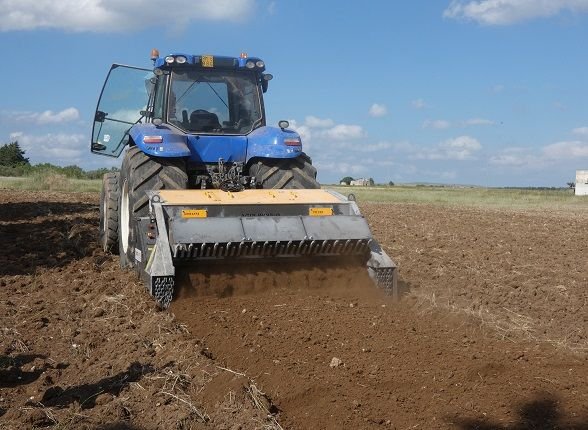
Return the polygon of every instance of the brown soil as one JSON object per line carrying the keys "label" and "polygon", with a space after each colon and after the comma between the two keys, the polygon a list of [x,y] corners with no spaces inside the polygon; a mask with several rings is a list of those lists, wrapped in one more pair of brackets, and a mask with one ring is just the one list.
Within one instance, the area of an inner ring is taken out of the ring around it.
{"label": "brown soil", "polygon": [[329,428],[588,429],[588,234],[584,213],[495,210],[418,205],[361,205],[378,239],[400,265],[405,295],[396,303],[370,285],[361,266],[230,265],[180,271],[178,296],[169,311],[158,311],[133,273],[121,271],[116,257],[103,254],[95,242],[98,211],[96,194],[31,193],[0,191],[0,232],[5,239],[0,254],[0,428],[176,429],[201,428]]}

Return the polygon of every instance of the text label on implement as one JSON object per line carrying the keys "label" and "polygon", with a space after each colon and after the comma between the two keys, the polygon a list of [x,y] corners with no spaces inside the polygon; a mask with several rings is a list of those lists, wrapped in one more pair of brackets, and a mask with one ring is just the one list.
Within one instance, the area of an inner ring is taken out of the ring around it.
{"label": "text label on implement", "polygon": [[332,216],[333,214],[333,210],[334,209],[330,208],[316,207],[318,208],[309,208],[309,216]]}
{"label": "text label on implement", "polygon": [[206,218],[207,216],[207,210],[203,209],[195,210],[197,209],[183,209],[181,213],[182,218]]}

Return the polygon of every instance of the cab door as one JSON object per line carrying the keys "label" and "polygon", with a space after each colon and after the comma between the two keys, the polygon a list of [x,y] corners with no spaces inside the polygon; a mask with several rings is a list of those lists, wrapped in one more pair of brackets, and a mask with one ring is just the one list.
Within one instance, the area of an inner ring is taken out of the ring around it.
{"label": "cab door", "polygon": [[153,75],[152,70],[128,66],[113,64],[110,69],[102,89],[95,114],[92,134],[91,149],[93,153],[108,156],[118,157],[123,150],[129,139],[129,131],[132,126],[142,120],[148,110],[149,98],[153,88]]}

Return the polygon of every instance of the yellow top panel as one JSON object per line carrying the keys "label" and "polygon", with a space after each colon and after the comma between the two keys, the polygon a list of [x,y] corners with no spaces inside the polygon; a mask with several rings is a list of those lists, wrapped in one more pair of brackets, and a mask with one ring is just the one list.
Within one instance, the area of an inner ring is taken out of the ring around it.
{"label": "yellow top panel", "polygon": [[285,190],[281,189],[273,190],[252,189],[239,192],[226,192],[219,190],[162,190],[157,192],[165,204],[170,205],[237,205],[276,204],[325,204],[346,203],[323,189]]}

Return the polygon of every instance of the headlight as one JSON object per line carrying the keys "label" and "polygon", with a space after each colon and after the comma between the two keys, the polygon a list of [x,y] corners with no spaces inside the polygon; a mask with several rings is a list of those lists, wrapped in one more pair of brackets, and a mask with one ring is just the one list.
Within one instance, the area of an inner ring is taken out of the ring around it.
{"label": "headlight", "polygon": [[182,56],[178,56],[176,57],[175,58],[175,59],[178,64],[182,64],[186,63],[187,60],[186,57]]}
{"label": "headlight", "polygon": [[170,64],[174,63],[175,59],[173,56],[166,56],[165,58],[165,62],[168,64]]}

